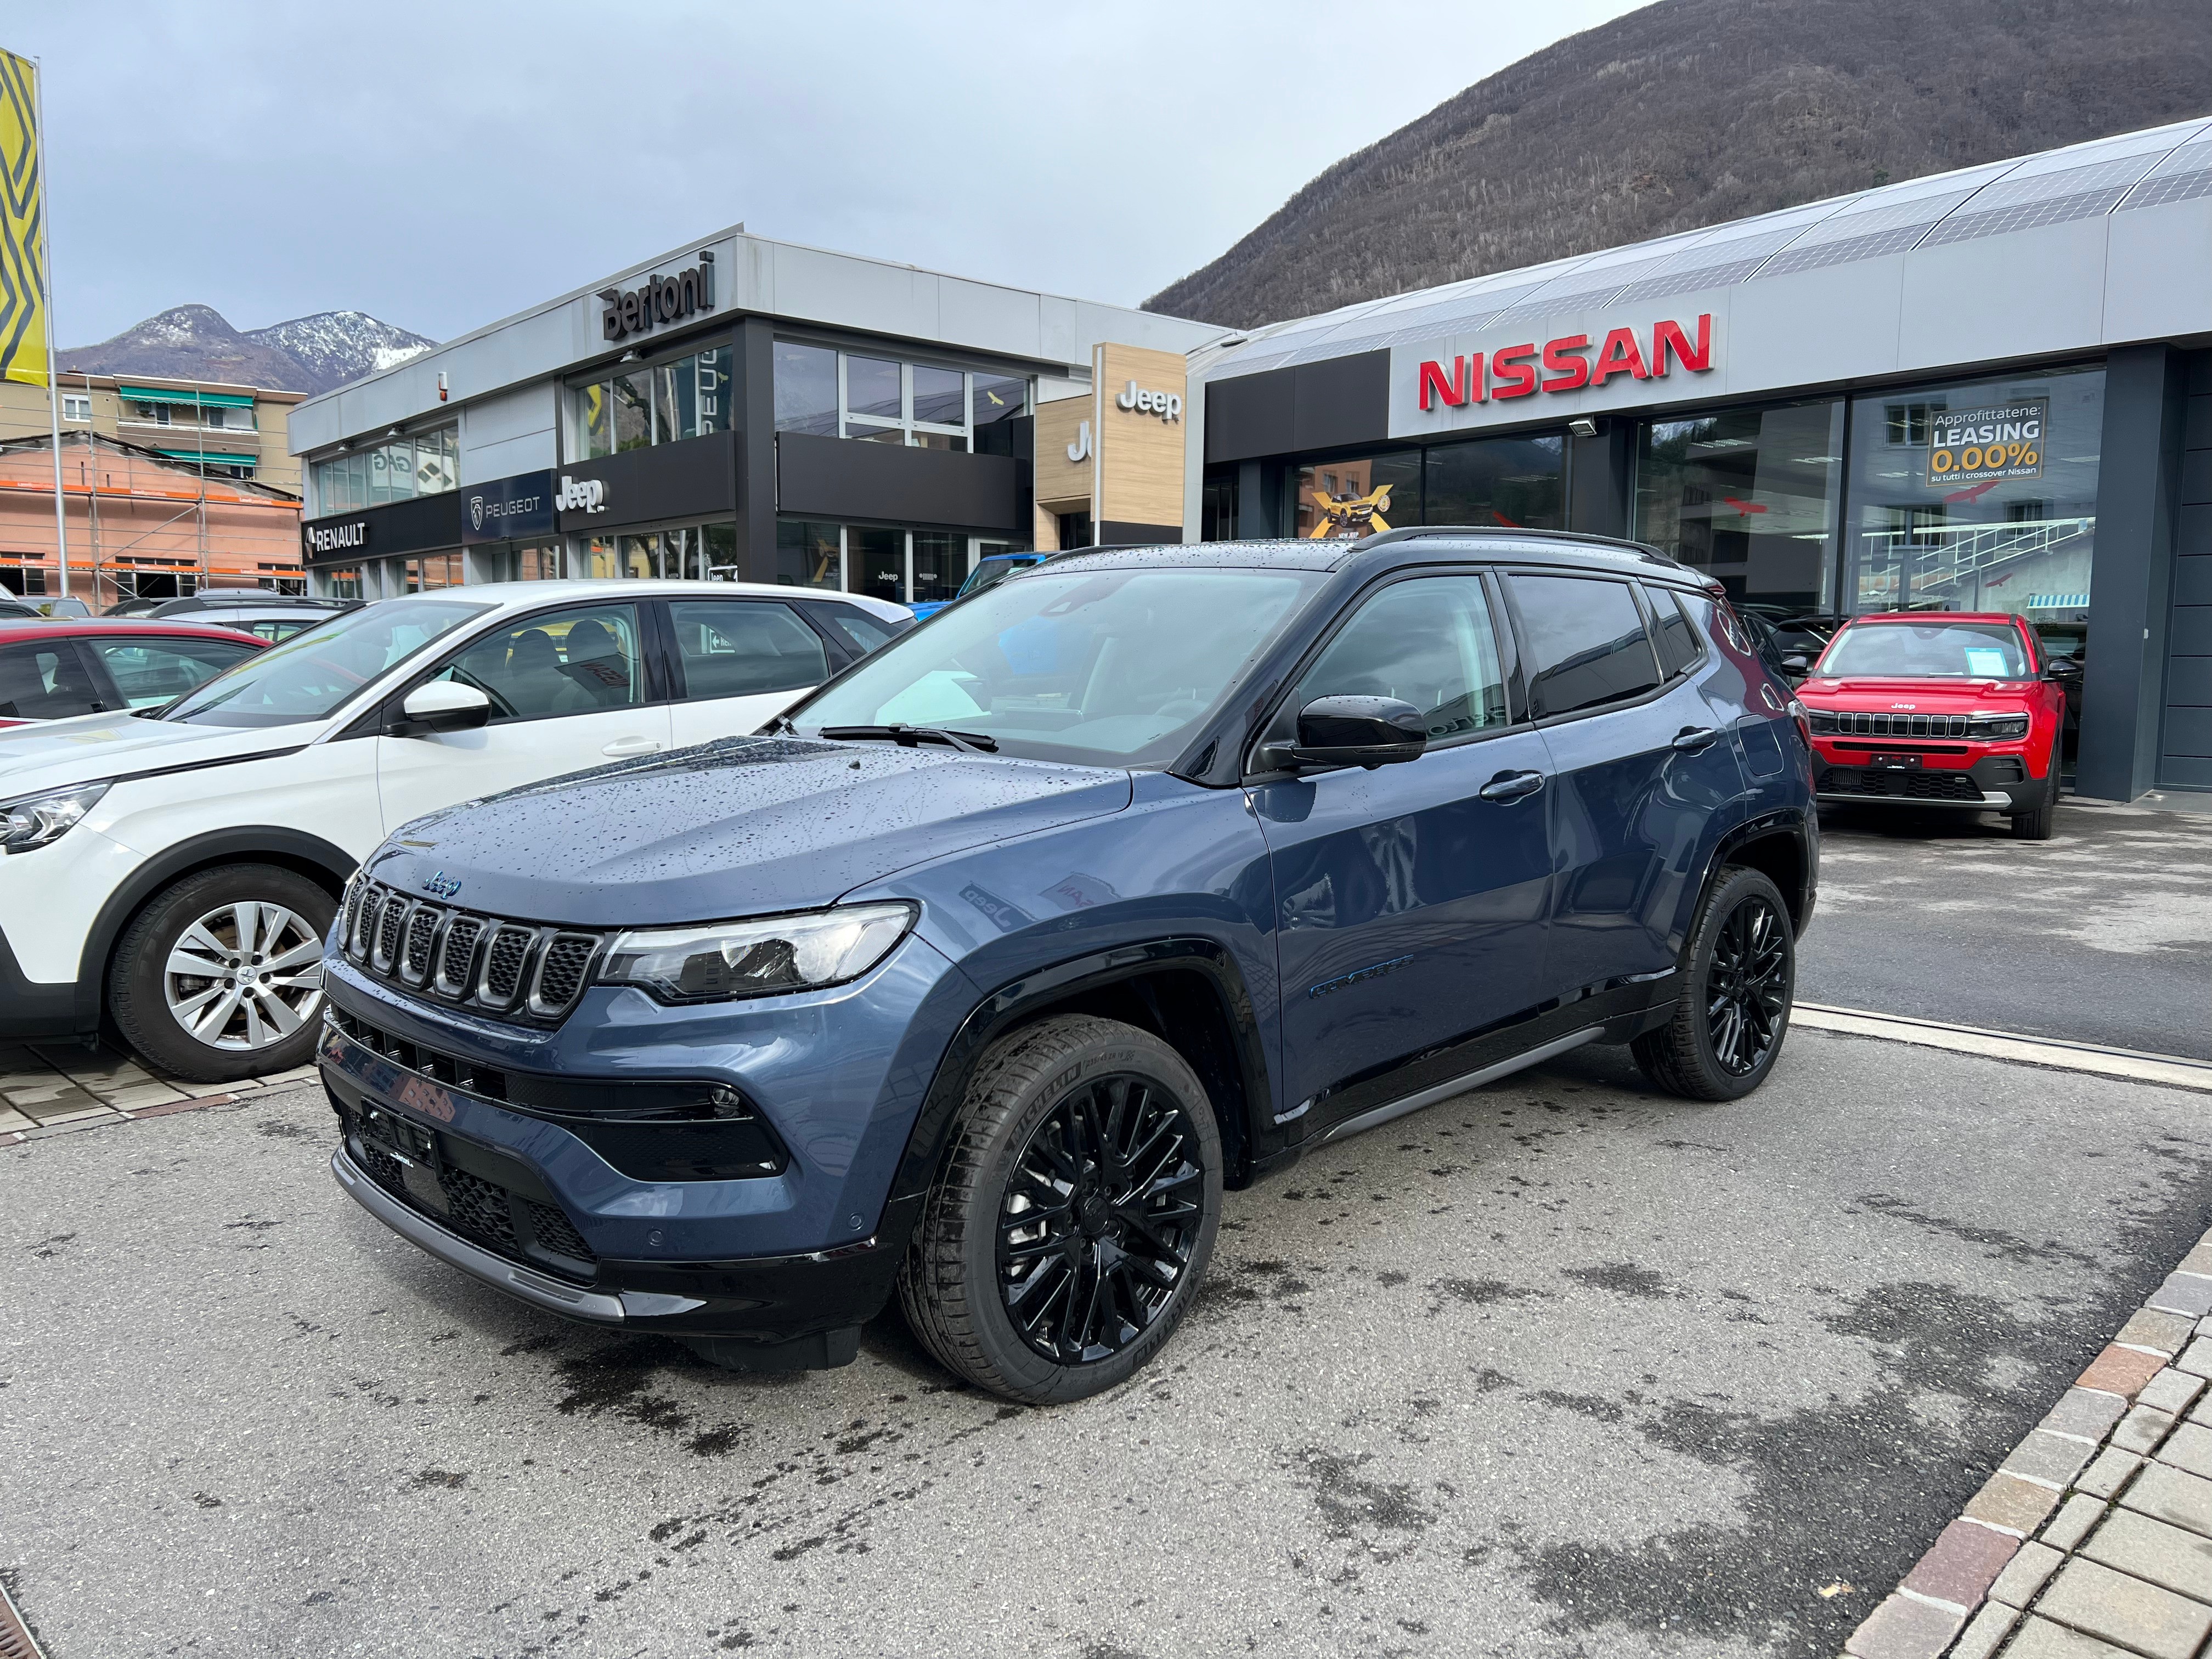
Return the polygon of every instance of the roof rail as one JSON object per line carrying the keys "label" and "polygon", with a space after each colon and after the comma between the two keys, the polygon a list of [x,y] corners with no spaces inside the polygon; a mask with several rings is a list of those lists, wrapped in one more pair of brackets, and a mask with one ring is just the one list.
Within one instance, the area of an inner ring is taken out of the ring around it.
{"label": "roof rail", "polygon": [[1668,562],[1677,562],[1658,548],[1627,538],[1601,536],[1583,532],[1549,529],[1474,526],[1425,526],[1389,530],[1362,538],[1356,545],[1365,548],[1429,537],[1515,538],[1563,540],[1580,544],[1596,544],[1668,559]]}

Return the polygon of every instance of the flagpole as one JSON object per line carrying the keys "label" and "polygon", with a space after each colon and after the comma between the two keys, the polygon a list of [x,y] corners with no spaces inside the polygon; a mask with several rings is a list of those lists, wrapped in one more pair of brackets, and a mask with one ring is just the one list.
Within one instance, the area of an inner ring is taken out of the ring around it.
{"label": "flagpole", "polygon": [[[61,597],[68,597],[70,589],[58,385],[54,353],[54,318],[52,266],[52,213],[45,165],[46,132],[43,118],[43,67],[40,60],[33,57],[34,76],[33,118],[36,127],[37,186],[41,221],[41,255],[46,367],[54,473],[54,497]],[[94,598],[97,598],[96,570],[94,578]]]}

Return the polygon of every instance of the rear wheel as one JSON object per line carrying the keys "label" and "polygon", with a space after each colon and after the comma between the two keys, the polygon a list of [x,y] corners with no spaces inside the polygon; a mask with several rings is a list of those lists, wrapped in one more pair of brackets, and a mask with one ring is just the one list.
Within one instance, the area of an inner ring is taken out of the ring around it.
{"label": "rear wheel", "polygon": [[1058,1016],[1015,1033],[985,1054],[970,1081],[944,1170],[929,1195],[900,1279],[902,1309],[917,1335],[948,1368],[981,1388],[1025,1403],[1057,1403],[1096,1395],[1127,1379],[1164,1343],[1187,1310],[1209,1260],[1221,1212],[1222,1157],[1218,1127],[1204,1088],[1172,1048],[1136,1028],[1089,1016]]}
{"label": "rear wheel", "polygon": [[321,886],[293,871],[270,864],[221,866],[185,878],[158,895],[128,927],[117,946],[108,978],[109,1004],[125,1040],[158,1071],[197,1081],[222,1082],[297,1067],[313,1055],[322,1003],[322,947],[337,902]]}
{"label": "rear wheel", "polygon": [[1763,1083],[1783,1045],[1794,994],[1794,939],[1784,901],[1773,883],[1759,871],[1733,866],[1723,871],[1708,894],[1693,930],[1680,993],[1668,1024],[1633,1041],[1631,1052],[1647,1077],[1670,1094],[1718,1102],[1746,1096]]}

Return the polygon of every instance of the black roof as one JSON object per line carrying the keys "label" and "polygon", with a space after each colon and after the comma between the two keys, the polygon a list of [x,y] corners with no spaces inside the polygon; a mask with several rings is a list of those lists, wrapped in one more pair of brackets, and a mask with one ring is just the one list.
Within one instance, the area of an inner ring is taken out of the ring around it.
{"label": "black roof", "polygon": [[1355,540],[1303,538],[1257,539],[1195,544],[1133,544],[1071,550],[1051,556],[1051,566],[1220,568],[1258,565],[1317,571],[1334,571],[1379,554],[1376,564],[1420,563],[1425,558],[1468,556],[1683,579],[1704,583],[1703,575],[1645,544],[1571,532],[1487,526],[1425,526],[1385,532]]}

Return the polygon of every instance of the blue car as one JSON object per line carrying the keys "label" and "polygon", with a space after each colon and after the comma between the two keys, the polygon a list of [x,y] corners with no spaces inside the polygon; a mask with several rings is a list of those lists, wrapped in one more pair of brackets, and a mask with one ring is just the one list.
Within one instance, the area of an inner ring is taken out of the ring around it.
{"label": "blue car", "polygon": [[[718,1364],[763,1370],[838,1365],[894,1294],[927,1346],[959,1376],[1015,1401],[1066,1401],[1119,1383],[1165,1343],[1206,1274],[1226,1188],[1247,1186],[1336,1142],[1588,1042],[1625,1044],[1658,1088],[1698,1100],[1740,1097],[1768,1077],[1787,1035],[1797,938],[1814,906],[1818,841],[1805,722],[1712,581],[1642,546],[1563,534],[1424,528],[1347,541],[1208,544],[1067,554],[889,642],[759,733],[578,774],[416,820],[376,850],[348,890],[330,940],[321,1068],[343,1127],[335,1175],[377,1218],[441,1260],[541,1309],[608,1327],[670,1334]],[[1047,621],[1054,649],[1012,659],[1000,641]]]}
{"label": "blue car", "polygon": [[1018,570],[1025,569],[1042,562],[1050,556],[1042,552],[1026,551],[992,555],[979,560],[951,600],[925,601],[909,606],[916,621],[925,620],[953,603],[994,586]]}

